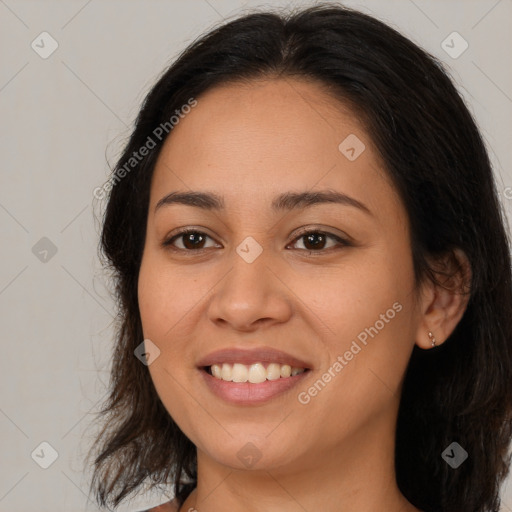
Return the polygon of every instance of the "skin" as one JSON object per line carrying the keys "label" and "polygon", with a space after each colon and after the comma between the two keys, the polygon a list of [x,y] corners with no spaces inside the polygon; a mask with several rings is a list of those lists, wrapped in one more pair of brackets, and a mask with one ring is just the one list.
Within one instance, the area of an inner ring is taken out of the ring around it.
{"label": "skin", "polygon": [[[429,331],[433,332],[439,346],[454,329],[466,306],[464,298],[428,283],[415,286],[407,214],[363,126],[347,106],[332,98],[318,83],[292,79],[271,79],[217,86],[198,98],[198,105],[174,127],[159,156],[151,186],[146,239],[139,280],[139,304],[144,333],[162,352],[149,367],[158,395],[171,416],[198,449],[198,485],[180,511],[323,511],[366,512],[381,510],[406,512],[418,510],[398,491],[394,467],[394,437],[402,381],[414,344],[430,349]],[[299,386],[263,404],[242,406],[225,403],[208,390],[196,365],[200,358],[220,348],[265,346],[282,350],[311,363],[311,370]],[[300,403],[296,395],[312,386],[353,343],[364,329],[374,325],[397,302],[402,308],[357,354],[308,404]],[[326,190],[344,193],[366,205],[371,214],[350,205],[329,203],[274,213],[269,204],[278,193]],[[154,210],[157,202],[172,191],[210,191],[224,197],[225,209],[216,212],[177,203]],[[179,229],[192,226],[207,236],[199,252],[187,236],[174,239],[175,251],[161,244]],[[349,239],[349,246],[328,237],[316,250],[300,232],[301,226]],[[337,147],[351,133],[365,143],[365,150],[352,162]],[[264,249],[253,263],[246,262],[235,249],[249,235]],[[250,441],[262,457],[252,468],[246,467],[236,454]]]}

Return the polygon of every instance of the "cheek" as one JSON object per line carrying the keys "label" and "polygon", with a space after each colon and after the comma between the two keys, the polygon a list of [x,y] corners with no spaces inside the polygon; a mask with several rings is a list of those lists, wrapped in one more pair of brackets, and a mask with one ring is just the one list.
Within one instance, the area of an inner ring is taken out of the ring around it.
{"label": "cheek", "polygon": [[324,377],[330,383],[324,387],[321,382],[311,394],[315,396],[322,394],[313,407],[317,407],[320,415],[340,405],[360,410],[355,416],[366,415],[373,407],[367,407],[371,401],[374,409],[380,408],[398,389],[413,347],[414,318],[413,297],[414,277],[412,263],[406,250],[402,252],[392,250],[385,252],[369,252],[367,257],[356,258],[334,270],[325,271],[323,276],[317,275],[314,280],[304,279],[295,282],[294,290],[314,314],[316,331],[329,356],[318,373],[318,379]]}
{"label": "cheek", "polygon": [[187,289],[181,286],[183,279],[177,271],[170,272],[168,266],[156,255],[149,252],[144,254],[139,274],[138,289],[138,299],[144,337],[157,345],[160,351],[159,355],[148,367],[156,392],[169,414],[181,429],[188,432],[194,423],[190,413],[189,396],[186,391],[186,373],[190,365],[188,351],[187,314],[197,301],[193,294],[187,293]]}
{"label": "cheek", "polygon": [[139,274],[138,289],[139,308],[145,337],[156,340],[167,346],[166,340],[173,339],[178,339],[177,333],[182,331],[187,324],[186,317],[200,302],[204,294],[204,287],[199,285],[198,278],[194,275],[188,275],[181,269],[172,267],[157,254],[147,253],[143,258]]}
{"label": "cheek", "polygon": [[[392,323],[396,326],[400,324],[405,314],[396,314],[397,305],[393,310],[394,303],[399,303],[403,310],[408,309],[413,283],[412,263],[408,259],[407,254],[399,254],[395,251],[369,251],[365,254],[355,253],[339,264],[321,269],[313,273],[290,275],[294,293],[309,310],[313,312],[316,324],[321,333],[325,333],[326,342],[338,344],[341,349],[347,340],[356,337],[360,332],[376,323],[381,327],[380,315],[384,314],[386,330]],[[393,320],[388,323],[388,316]]]}

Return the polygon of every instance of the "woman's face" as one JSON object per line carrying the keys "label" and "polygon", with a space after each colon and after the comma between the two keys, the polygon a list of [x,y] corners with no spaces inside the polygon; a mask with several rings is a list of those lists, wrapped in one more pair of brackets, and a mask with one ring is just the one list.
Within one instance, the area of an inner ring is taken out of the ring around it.
{"label": "woman's face", "polygon": [[[197,447],[199,457],[235,468],[319,467],[347,452],[357,455],[367,443],[387,451],[393,438],[402,379],[416,338],[420,320],[415,298],[411,249],[406,212],[385,173],[371,140],[355,116],[342,104],[332,99],[318,84],[278,79],[220,86],[197,98],[198,104],[178,122],[162,148],[152,179],[145,246],[139,277],[139,304],[146,347],[150,354],[156,344],[160,353],[148,367],[159,396],[175,422]],[[198,192],[206,197],[186,198]],[[194,232],[179,235],[184,228]]]}

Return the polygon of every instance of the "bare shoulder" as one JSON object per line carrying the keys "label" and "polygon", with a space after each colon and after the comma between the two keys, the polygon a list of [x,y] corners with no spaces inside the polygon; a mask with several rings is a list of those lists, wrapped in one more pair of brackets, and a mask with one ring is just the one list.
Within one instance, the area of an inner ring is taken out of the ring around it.
{"label": "bare shoulder", "polygon": [[179,511],[178,504],[176,499],[175,499],[142,512],[177,512]]}

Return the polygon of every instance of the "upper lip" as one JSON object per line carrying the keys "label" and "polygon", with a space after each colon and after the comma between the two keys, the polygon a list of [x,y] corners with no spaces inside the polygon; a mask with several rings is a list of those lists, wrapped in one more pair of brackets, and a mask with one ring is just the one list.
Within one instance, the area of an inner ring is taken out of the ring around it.
{"label": "upper lip", "polygon": [[199,367],[208,367],[214,364],[231,363],[239,363],[248,365],[256,363],[277,363],[283,365],[287,364],[293,367],[311,369],[311,364],[299,358],[293,356],[282,351],[267,347],[259,347],[261,348],[247,349],[228,348],[215,351],[200,359],[197,365]]}

